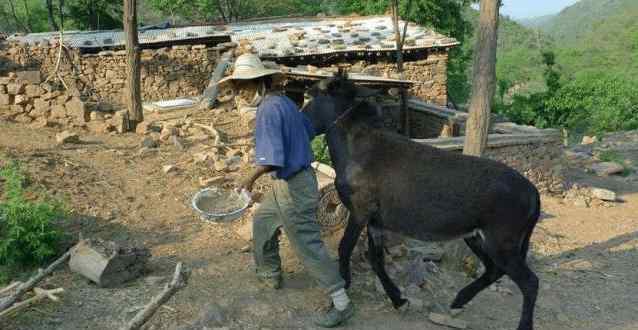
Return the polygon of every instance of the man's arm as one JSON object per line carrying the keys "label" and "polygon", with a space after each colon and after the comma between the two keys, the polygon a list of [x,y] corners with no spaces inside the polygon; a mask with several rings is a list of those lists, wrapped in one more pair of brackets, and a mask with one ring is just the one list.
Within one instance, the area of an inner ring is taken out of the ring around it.
{"label": "man's arm", "polygon": [[250,174],[243,179],[240,183],[239,188],[244,189],[248,191],[252,191],[253,187],[255,181],[264,174],[275,170],[276,168],[274,166],[266,165],[257,165],[250,173]]}

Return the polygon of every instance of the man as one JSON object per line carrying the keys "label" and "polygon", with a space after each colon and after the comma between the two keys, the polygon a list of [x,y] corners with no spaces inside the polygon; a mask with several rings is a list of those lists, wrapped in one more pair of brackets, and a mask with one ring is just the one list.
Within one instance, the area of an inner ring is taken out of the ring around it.
{"label": "man", "polygon": [[319,315],[315,320],[315,324],[322,327],[336,327],[354,315],[354,308],[344,288],[345,283],[339,273],[337,264],[329,255],[320,235],[320,227],[316,219],[319,195],[316,176],[310,165],[313,160],[311,141],[314,137],[314,130],[308,118],[302,113],[291,99],[273,90],[271,77],[279,71],[266,69],[256,55],[245,54],[238,57],[235,63],[233,74],[219,82],[231,80],[237,89],[248,88],[265,92],[258,106],[256,118],[255,141],[255,151],[256,167],[240,184],[240,188],[251,191],[255,181],[265,173],[273,172],[273,189],[266,194],[253,219],[254,255],[258,280],[266,286],[273,289],[280,289],[282,280],[281,269],[281,260],[279,254],[279,235],[282,227],[295,252],[308,271],[330,295],[332,300],[332,307],[327,313]]}

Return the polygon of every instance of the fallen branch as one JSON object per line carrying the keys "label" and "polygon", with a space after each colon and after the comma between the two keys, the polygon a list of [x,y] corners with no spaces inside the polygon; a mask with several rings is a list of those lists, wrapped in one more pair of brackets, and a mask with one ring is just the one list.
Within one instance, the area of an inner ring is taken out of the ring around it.
{"label": "fallen branch", "polygon": [[5,317],[12,315],[33,305],[46,298],[48,298],[54,301],[59,301],[59,298],[54,295],[65,291],[61,288],[50,290],[46,290],[38,288],[35,288],[34,291],[37,294],[33,297],[16,304],[5,310],[0,313],[0,318]]}
{"label": "fallen branch", "polygon": [[21,282],[18,281],[14,282],[8,286],[0,290],[0,296],[2,296],[11,291],[23,283]]}
{"label": "fallen branch", "polygon": [[0,302],[0,313],[6,310],[12,306],[26,293],[31,290],[43,279],[47,276],[51,274],[55,269],[63,263],[69,258],[71,254],[71,250],[69,250],[45,269],[46,270],[39,270],[37,274],[32,277],[26,282],[22,284],[18,287],[17,292],[5,300]]}
{"label": "fallen branch", "polygon": [[180,261],[176,267],[172,281],[168,284],[160,294],[152,299],[150,303],[144,307],[144,309],[137,314],[127,325],[121,328],[121,330],[135,330],[139,329],[153,316],[157,309],[167,301],[180,289],[186,285],[187,277],[185,273],[182,269],[182,264]]}
{"label": "fallen branch", "polygon": [[196,123],[193,123],[194,126],[199,127],[208,131],[214,136],[214,146],[221,146],[221,137],[218,131],[212,127],[210,126],[205,125]]}

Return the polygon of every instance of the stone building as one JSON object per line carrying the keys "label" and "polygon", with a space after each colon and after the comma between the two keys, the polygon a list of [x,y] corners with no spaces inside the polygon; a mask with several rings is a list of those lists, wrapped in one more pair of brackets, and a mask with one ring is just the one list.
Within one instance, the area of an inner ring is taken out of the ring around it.
{"label": "stone building", "polygon": [[[396,76],[394,35],[390,17],[343,17],[339,18],[309,18],[254,22],[221,26],[203,26],[140,30],[140,41],[142,48],[142,95],[144,100],[149,101],[201,95],[207,84],[220,54],[237,45],[257,53],[263,59],[290,66],[309,65],[320,67],[347,64],[364,73],[389,77]],[[124,50],[124,37],[121,31],[76,32],[65,32],[62,40],[68,49],[59,57],[59,35],[55,33],[43,33],[9,37],[0,47],[0,76],[15,70],[39,70],[45,78],[53,75],[56,68],[67,84],[91,101],[120,105],[124,103],[126,57]],[[411,93],[428,102],[443,106],[447,105],[447,67],[448,53],[458,42],[426,28],[410,23],[407,30],[406,44],[403,53],[405,60],[405,79],[415,81]]]}

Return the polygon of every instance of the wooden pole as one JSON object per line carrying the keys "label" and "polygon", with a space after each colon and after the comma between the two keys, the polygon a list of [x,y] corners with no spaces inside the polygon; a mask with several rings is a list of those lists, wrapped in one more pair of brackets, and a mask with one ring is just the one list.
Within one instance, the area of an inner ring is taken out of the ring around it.
{"label": "wooden pole", "polygon": [[124,0],[124,28],[126,36],[127,66],[127,108],[128,114],[126,131],[134,131],[137,124],[144,120],[143,115],[141,96],[140,78],[141,74],[140,69],[140,50],[138,38],[137,23],[137,0]]}
{"label": "wooden pole", "polygon": [[466,135],[463,153],[468,155],[481,156],[486,148],[490,119],[490,112],[495,91],[496,79],[496,69],[497,33],[499,10],[499,0],[481,0],[480,5],[480,12],[478,38],[475,50],[474,69],[473,73],[472,94],[469,110],[469,116],[466,126]]}
{"label": "wooden pole", "polygon": [[[407,31],[408,21],[405,22],[402,36],[399,26],[399,5],[398,0],[393,0],[391,7],[392,16],[395,35],[397,68],[401,80],[405,80],[405,76],[403,68],[403,47]],[[400,86],[400,119],[401,123],[400,128],[401,133],[406,135],[409,138],[411,134],[410,129],[410,112],[407,106],[407,92],[404,86]],[[409,11],[412,1],[408,0],[407,9]]]}

